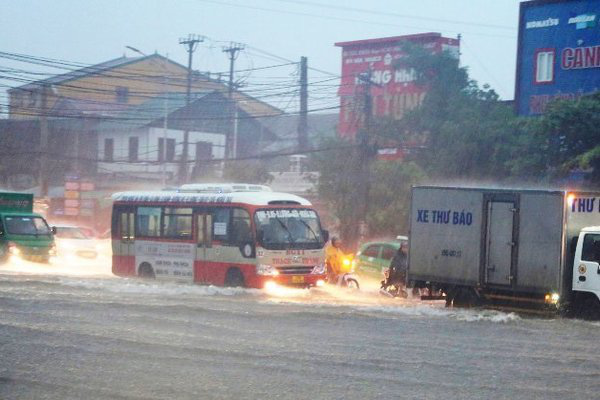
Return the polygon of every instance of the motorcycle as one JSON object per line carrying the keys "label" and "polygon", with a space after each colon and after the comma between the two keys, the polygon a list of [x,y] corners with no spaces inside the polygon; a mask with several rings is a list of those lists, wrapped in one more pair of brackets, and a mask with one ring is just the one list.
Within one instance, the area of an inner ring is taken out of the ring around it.
{"label": "motorcycle", "polygon": [[389,268],[384,271],[384,279],[381,283],[380,293],[386,296],[391,297],[396,297],[407,298],[408,294],[405,289],[406,288],[405,281],[405,275],[400,273],[396,273],[392,268]]}
{"label": "motorcycle", "polygon": [[359,291],[360,287],[357,275],[353,273],[353,255],[345,255],[342,261],[342,266],[341,273],[337,275],[330,276],[328,282],[333,285]]}

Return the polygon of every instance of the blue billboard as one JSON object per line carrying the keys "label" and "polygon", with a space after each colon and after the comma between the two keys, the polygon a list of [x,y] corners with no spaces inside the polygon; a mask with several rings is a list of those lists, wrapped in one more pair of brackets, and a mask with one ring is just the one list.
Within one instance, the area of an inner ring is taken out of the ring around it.
{"label": "blue billboard", "polygon": [[549,103],[556,99],[574,99],[600,90],[600,0],[535,0],[521,3],[520,10],[515,99],[518,115],[538,115],[543,113]]}

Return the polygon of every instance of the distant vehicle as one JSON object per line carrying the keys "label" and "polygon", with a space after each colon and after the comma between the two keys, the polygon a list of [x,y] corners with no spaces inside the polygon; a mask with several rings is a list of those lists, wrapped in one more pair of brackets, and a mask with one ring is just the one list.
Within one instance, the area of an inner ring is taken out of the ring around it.
{"label": "distant vehicle", "polygon": [[93,259],[97,258],[98,254],[95,241],[86,234],[84,230],[79,227],[73,226],[67,226],[57,225],[55,228],[55,237],[57,248],[57,255],[62,256],[64,255],[68,256],[70,255],[86,259]]}
{"label": "distant vehicle", "polygon": [[419,288],[426,287],[443,290],[447,294],[446,301],[455,305],[486,305],[551,310],[557,306],[562,310],[591,316],[600,310],[600,193],[582,192],[568,192],[556,190],[530,190],[454,187],[423,186],[412,188],[411,238],[409,252],[408,284]]}
{"label": "distant vehicle", "polygon": [[25,193],[5,192],[0,192],[0,262],[5,262],[11,257],[20,258],[31,261],[48,263],[55,251],[53,231],[42,216],[33,212],[33,195]]}
{"label": "distant vehicle", "polygon": [[112,224],[113,274],[120,276],[139,276],[148,278],[167,279],[217,285],[263,288],[277,284],[306,287],[324,285],[326,277],[324,246],[328,239],[328,232],[322,229],[318,215],[308,200],[291,194],[273,192],[262,186],[237,184],[183,186],[182,191],[139,192],[114,193]]}
{"label": "distant vehicle", "polygon": [[356,255],[353,261],[355,272],[359,275],[367,278],[371,278],[381,280],[385,278],[385,272],[389,267],[392,259],[400,247],[402,242],[408,242],[408,236],[398,236],[394,239],[368,242],[360,246],[359,250]]}

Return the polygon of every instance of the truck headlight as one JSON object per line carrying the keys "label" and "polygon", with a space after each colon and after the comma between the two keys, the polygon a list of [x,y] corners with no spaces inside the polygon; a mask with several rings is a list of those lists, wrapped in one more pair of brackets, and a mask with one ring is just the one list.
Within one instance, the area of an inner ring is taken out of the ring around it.
{"label": "truck headlight", "polygon": [[316,266],[315,266],[311,272],[311,274],[319,274],[317,275],[325,274],[326,272],[326,267],[325,263],[323,263]]}
{"label": "truck headlight", "polygon": [[259,275],[275,276],[279,275],[279,271],[274,267],[270,265],[264,264],[258,264],[256,267],[256,273]]}
{"label": "truck headlight", "polygon": [[14,256],[20,256],[22,252],[20,248],[14,243],[13,242],[9,242],[8,246],[9,250],[9,253]]}

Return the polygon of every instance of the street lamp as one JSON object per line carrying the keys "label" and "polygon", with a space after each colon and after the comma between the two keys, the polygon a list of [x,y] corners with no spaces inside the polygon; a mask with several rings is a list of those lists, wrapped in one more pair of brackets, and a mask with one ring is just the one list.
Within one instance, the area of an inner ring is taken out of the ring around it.
{"label": "street lamp", "polygon": [[[167,88],[168,80],[166,63],[168,59],[168,53],[165,59],[161,66],[165,73],[163,79],[163,86],[165,87],[165,91],[163,99],[163,147],[161,156],[162,160],[161,169],[162,180],[162,184],[163,188],[166,187],[167,175],[166,167],[167,159],[166,161],[167,150],[166,152],[167,147],[168,105],[168,93]],[[126,45],[125,47],[147,58],[147,54],[136,48],[131,46]],[[157,150],[160,151],[160,148]]]}

